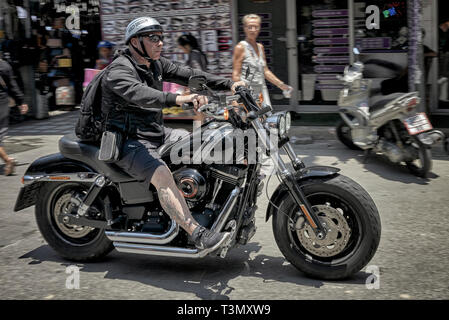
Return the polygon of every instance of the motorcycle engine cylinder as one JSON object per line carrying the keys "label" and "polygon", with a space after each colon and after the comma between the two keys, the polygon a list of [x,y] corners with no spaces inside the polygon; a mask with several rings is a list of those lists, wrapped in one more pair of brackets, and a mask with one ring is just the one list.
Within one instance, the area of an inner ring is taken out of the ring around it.
{"label": "motorcycle engine cylinder", "polygon": [[174,179],[179,189],[182,193],[186,200],[192,202],[196,202],[200,200],[205,196],[207,189],[207,183],[205,179],[196,169],[186,168],[177,169],[173,174]]}

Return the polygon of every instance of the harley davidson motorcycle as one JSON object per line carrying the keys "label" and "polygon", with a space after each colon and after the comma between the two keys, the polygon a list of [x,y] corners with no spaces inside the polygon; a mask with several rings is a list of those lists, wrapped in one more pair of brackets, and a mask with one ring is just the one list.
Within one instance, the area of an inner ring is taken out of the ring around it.
{"label": "harley davidson motorcycle", "polygon": [[367,154],[372,151],[385,154],[392,163],[405,163],[410,172],[421,177],[426,177],[432,168],[432,159],[431,148],[434,144],[443,140],[445,134],[433,128],[425,113],[417,112],[416,108],[421,102],[417,92],[403,93],[395,93],[384,96],[371,96],[371,80],[363,78],[364,65],[359,59],[359,50],[355,47],[354,52],[357,60],[354,64],[345,68],[344,75],[337,78],[344,81],[344,87],[341,91],[338,103],[341,120],[336,129],[338,139],[350,149],[360,149],[365,150]]}
{"label": "harley davidson motorcycle", "polygon": [[[213,92],[202,77],[192,77],[189,82],[191,92],[208,93],[211,102],[198,109],[210,118],[201,128],[210,133],[197,151],[193,147],[193,133],[171,144],[161,146],[158,151],[173,173],[174,178],[189,206],[193,216],[200,224],[212,230],[225,232],[225,238],[213,248],[199,250],[191,243],[186,232],[164,212],[159,203],[156,189],[147,189],[113,164],[98,161],[99,146],[82,142],[73,135],[66,135],[59,140],[59,153],[41,157],[30,165],[23,178],[24,185],[21,189],[14,210],[18,211],[33,205],[39,229],[48,244],[64,258],[76,261],[93,261],[105,256],[115,248],[118,252],[135,253],[168,257],[201,258],[210,255],[219,255],[224,259],[229,249],[248,243],[256,232],[255,216],[258,198],[263,191],[264,182],[260,170],[261,164],[247,162],[249,139],[244,142],[243,160],[239,163],[223,164],[209,162],[186,164],[182,161],[171,161],[173,150],[187,149],[190,157],[195,158],[198,151],[202,154],[233,140],[236,129],[251,130],[258,137],[274,165],[277,176],[281,182],[270,198],[266,214],[266,222],[271,216],[274,236],[280,251],[293,266],[309,276],[322,279],[344,279],[361,270],[373,257],[380,241],[381,223],[377,208],[369,194],[356,182],[340,174],[338,168],[321,166],[307,167],[292,149],[287,135],[290,124],[290,114],[285,112],[273,114],[270,105],[258,106],[250,88],[240,87],[232,97]],[[267,137],[270,133],[278,136],[276,145]],[[291,161],[285,162],[280,155],[282,149]]]}

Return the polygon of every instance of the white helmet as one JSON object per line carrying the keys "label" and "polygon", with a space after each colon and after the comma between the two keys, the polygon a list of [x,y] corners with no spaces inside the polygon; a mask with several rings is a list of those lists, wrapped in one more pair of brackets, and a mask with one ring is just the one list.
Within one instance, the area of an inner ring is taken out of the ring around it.
{"label": "white helmet", "polygon": [[128,24],[126,28],[125,39],[125,43],[128,44],[131,38],[140,34],[150,32],[163,32],[163,29],[159,22],[155,19],[150,17],[140,17],[133,20]]}

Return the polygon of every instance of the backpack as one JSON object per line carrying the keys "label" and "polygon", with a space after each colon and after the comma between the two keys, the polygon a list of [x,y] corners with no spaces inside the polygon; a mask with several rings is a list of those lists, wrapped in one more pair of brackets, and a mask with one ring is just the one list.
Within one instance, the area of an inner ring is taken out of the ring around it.
{"label": "backpack", "polygon": [[97,74],[93,78],[86,88],[83,94],[80,106],[80,114],[75,129],[76,136],[82,141],[89,142],[96,142],[100,141],[104,129],[104,125],[101,112],[102,96],[101,84],[103,76],[108,68],[106,68]]}

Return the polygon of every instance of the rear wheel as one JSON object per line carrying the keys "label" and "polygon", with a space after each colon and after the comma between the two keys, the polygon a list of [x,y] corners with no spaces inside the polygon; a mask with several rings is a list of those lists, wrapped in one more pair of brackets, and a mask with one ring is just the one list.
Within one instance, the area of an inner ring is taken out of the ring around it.
{"label": "rear wheel", "polygon": [[340,120],[336,128],[336,133],[339,140],[345,145],[349,148],[353,150],[361,150],[358,146],[354,144],[352,138],[351,133],[351,129],[344,121]]}
{"label": "rear wheel", "polygon": [[319,220],[325,225],[327,232],[325,239],[318,239],[291,196],[287,192],[280,202],[279,210],[273,218],[273,230],[278,247],[289,262],[299,270],[312,277],[322,279],[344,279],[361,270],[372,258],[376,251],[380,240],[381,228],[380,218],[376,207],[370,196],[362,187],[352,180],[344,176],[339,175],[330,179],[314,179],[302,183],[301,187],[307,199],[318,213]]}
{"label": "rear wheel", "polygon": [[70,200],[74,192],[82,195],[87,192],[89,185],[77,183],[47,183],[41,189],[38,200],[36,204],[35,215],[39,229],[44,238],[50,246],[64,258],[76,261],[90,261],[100,259],[114,249],[112,242],[105,236],[104,229],[92,228],[92,227],[72,225],[59,221],[58,216],[66,212],[71,212],[73,205]]}
{"label": "rear wheel", "polygon": [[424,145],[413,144],[415,156],[415,160],[413,161],[406,162],[407,167],[410,172],[417,176],[425,178],[427,177],[432,168],[432,156],[430,148],[426,148]]}

